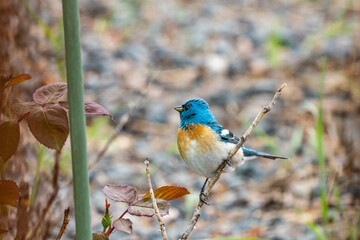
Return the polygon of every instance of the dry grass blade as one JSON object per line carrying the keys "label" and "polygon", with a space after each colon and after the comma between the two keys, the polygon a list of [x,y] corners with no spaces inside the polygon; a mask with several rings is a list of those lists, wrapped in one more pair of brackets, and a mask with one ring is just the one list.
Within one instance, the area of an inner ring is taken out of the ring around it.
{"label": "dry grass blade", "polygon": [[64,214],[63,223],[56,239],[56,240],[60,240],[66,229],[67,225],[69,222],[70,221],[69,217],[70,207],[69,207],[64,210]]}

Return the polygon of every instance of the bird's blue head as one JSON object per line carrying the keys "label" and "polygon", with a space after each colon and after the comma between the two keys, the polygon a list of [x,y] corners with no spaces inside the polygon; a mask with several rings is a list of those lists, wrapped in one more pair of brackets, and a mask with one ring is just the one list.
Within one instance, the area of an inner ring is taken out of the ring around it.
{"label": "bird's blue head", "polygon": [[185,129],[187,125],[192,123],[195,124],[210,125],[208,124],[216,123],[216,119],[215,118],[211,112],[207,103],[205,100],[198,98],[187,101],[185,104],[175,107],[174,109],[180,113],[180,128]]}

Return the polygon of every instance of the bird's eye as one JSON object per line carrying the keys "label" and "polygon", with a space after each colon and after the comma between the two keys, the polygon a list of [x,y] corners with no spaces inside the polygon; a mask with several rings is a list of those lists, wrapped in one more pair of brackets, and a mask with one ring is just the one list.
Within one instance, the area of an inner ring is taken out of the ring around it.
{"label": "bird's eye", "polygon": [[192,106],[192,105],[193,104],[188,104],[184,106],[186,111],[187,110]]}

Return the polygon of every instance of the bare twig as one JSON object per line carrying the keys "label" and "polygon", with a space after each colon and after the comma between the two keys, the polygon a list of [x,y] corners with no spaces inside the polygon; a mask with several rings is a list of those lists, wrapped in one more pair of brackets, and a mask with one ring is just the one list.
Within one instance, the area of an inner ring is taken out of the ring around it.
{"label": "bare twig", "polygon": [[60,240],[66,229],[67,225],[68,224],[70,220],[69,217],[70,207],[68,207],[64,210],[64,214],[63,223],[61,227],[57,237],[56,240]]}
{"label": "bare twig", "polygon": [[153,78],[153,76],[150,70],[148,70],[149,72],[147,75],[146,84],[144,88],[142,89],[141,94],[137,99],[132,107],[122,116],[117,125],[115,128],[115,132],[112,134],[103,147],[98,153],[95,159],[89,165],[89,169],[93,168],[100,160],[104,155],[110,146],[116,138],[120,135],[121,131],[124,127],[129,121],[135,112],[142,98],[147,94],[148,90],[148,89]]}
{"label": "bare twig", "polygon": [[149,166],[149,159],[146,159],[144,162],[146,166],[146,170],[148,182],[150,190],[150,193],[153,205],[155,211],[155,215],[159,223],[161,232],[163,239],[163,240],[167,240],[168,239],[167,237],[165,225],[162,221],[161,217],[160,216],[160,212],[158,207],[156,201],[152,185],[150,177]]}
{"label": "bare twig", "polygon": [[46,216],[50,209],[58,193],[59,188],[58,184],[59,168],[60,157],[61,153],[60,151],[56,151],[55,154],[55,161],[53,171],[53,179],[52,183],[53,191],[47,203],[45,208],[43,210],[36,223],[28,233],[26,237],[26,239],[35,239],[35,237],[40,230],[40,225],[45,222],[44,221],[46,217]]}
{"label": "bare twig", "polygon": [[[215,175],[209,182],[204,192],[205,196],[209,196],[210,193],[213,187],[220,177],[224,170],[228,162],[230,162],[232,158],[242,146],[246,141],[255,128],[266,113],[270,111],[275,104],[276,101],[281,94],[282,90],[287,86],[285,82],[276,92],[273,98],[267,107],[263,107],[260,111],[257,116],[252,123],[243,136],[241,137],[239,142],[229,154],[227,160],[222,163],[219,167]],[[188,227],[181,237],[181,240],[189,239],[188,238],[190,234],[193,230],[200,216],[201,209],[204,204],[203,200],[199,202],[195,209],[192,217]]]}
{"label": "bare twig", "polygon": [[17,230],[15,238],[15,240],[20,240],[25,239],[25,237],[29,229],[29,224],[30,226],[29,219],[30,215],[29,194],[29,186],[28,182],[22,181],[21,180],[20,187],[20,191],[19,202],[16,215],[17,221],[17,227],[16,225]]}

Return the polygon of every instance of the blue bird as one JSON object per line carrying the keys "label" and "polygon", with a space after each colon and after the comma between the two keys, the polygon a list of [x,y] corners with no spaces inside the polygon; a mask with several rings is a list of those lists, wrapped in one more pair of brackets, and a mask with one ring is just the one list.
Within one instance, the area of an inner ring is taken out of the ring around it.
{"label": "blue bird", "polygon": [[[229,153],[235,146],[239,142],[239,138],[230,131],[218,123],[210,110],[209,106],[205,100],[199,98],[193,99],[180,106],[173,108],[180,113],[180,127],[177,134],[177,142],[179,151],[181,156],[189,168],[198,175],[206,177],[207,180],[215,175],[216,171],[223,161],[227,159]],[[265,153],[242,147],[232,159],[231,163],[227,167],[226,171],[229,171],[247,161],[256,157],[260,157],[274,160],[275,159],[287,159],[284,157],[278,156]],[[206,183],[204,183],[203,190]]]}

